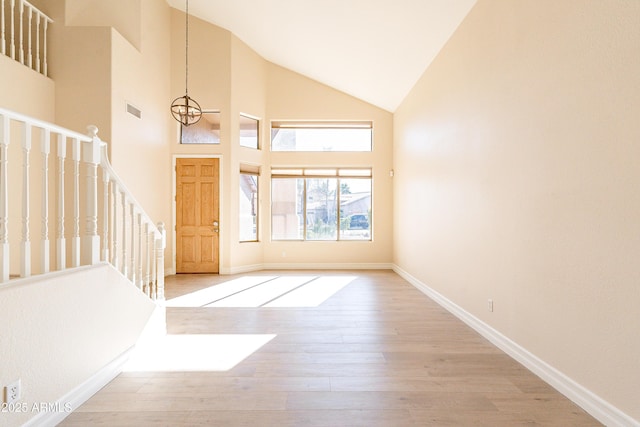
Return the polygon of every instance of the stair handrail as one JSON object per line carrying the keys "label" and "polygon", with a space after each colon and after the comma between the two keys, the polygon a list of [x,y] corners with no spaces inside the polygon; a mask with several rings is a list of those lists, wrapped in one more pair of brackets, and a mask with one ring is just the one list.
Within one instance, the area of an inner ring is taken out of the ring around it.
{"label": "stair handrail", "polygon": [[[31,276],[30,197],[32,169],[30,165],[33,129],[39,129],[41,159],[41,221],[41,256],[40,273],[48,273],[50,256],[49,225],[53,222],[49,217],[49,182],[56,179],[58,197],[55,216],[57,236],[55,247],[56,269],[60,270],[105,261],[111,263],[152,299],[164,299],[164,251],[166,247],[166,232],[163,224],[154,222],[114,170],[108,158],[107,143],[98,138],[98,127],[88,126],[88,134],[84,135],[49,122],[0,108],[0,285],[10,279],[9,205],[9,146],[12,139],[19,139],[22,150],[22,232],[20,244],[20,277]],[[65,179],[65,166],[69,167],[69,160],[73,166],[73,221],[72,230],[65,233],[65,188],[71,184]],[[55,151],[57,171],[49,172],[49,155],[52,150],[52,135],[57,135]],[[98,212],[98,165],[102,172],[102,212]],[[80,194],[80,164],[87,168],[84,194]],[[80,199],[83,195],[85,233],[80,237]],[[66,235],[71,233],[71,260],[66,259]],[[11,122],[19,123],[19,135],[11,136]],[[119,224],[122,229],[122,242],[118,241],[116,229]],[[71,143],[71,158],[67,159],[67,142]],[[102,220],[102,231],[98,231],[99,216]],[[117,211],[118,204],[122,209],[120,218]],[[16,179],[15,172],[10,179]]]}
{"label": "stair handrail", "polygon": [[86,138],[87,136],[91,141],[96,139],[99,141],[101,151],[100,164],[104,171],[107,171],[112,181],[118,184],[117,185],[125,195],[127,200],[128,200],[135,204],[136,208],[140,213],[144,221],[154,225],[153,232],[158,239],[166,237],[162,235],[166,232],[160,229],[159,225],[163,223],[154,224],[150,216],[146,213],[144,209],[124,183],[122,179],[118,176],[110,162],[108,156],[108,144],[100,139],[97,135],[99,129],[94,125],[88,125]]}
{"label": "stair handrail", "polygon": [[[134,272],[135,255],[132,251],[128,273],[124,254],[123,256],[121,272],[128,277],[141,289],[154,299],[164,300],[164,252],[166,248],[166,231],[163,222],[155,223],[115,171],[109,160],[108,151],[108,145],[98,137],[98,127],[90,124],[87,128],[87,135],[91,138],[93,145],[100,148],[100,164],[103,174],[103,181],[109,181],[120,194],[123,206],[129,203],[132,217],[137,213],[139,228],[144,224],[151,229],[146,232],[154,235],[154,248],[157,270],[147,272],[153,276],[150,280],[159,282],[155,287],[147,286],[148,280],[143,279],[141,270],[142,260],[138,260],[138,270]],[[112,258],[108,248],[103,243],[101,258],[117,267],[117,255],[114,248]],[[104,206],[109,206],[105,196]],[[107,234],[106,226],[103,230],[103,235]],[[142,230],[139,230],[139,239],[142,235]],[[140,240],[137,248],[142,248]],[[105,211],[102,216],[108,216]],[[132,240],[131,248],[135,246]],[[138,255],[141,257],[141,250]]]}

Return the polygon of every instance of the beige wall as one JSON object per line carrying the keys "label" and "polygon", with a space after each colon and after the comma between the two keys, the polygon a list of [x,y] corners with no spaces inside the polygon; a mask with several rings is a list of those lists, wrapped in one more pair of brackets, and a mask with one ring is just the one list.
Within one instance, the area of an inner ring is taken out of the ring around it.
{"label": "beige wall", "polygon": [[[265,199],[266,189],[270,185],[267,165],[269,141],[269,125],[266,120],[267,88],[267,62],[238,38],[232,35],[231,44],[231,112],[230,116],[231,152],[231,165],[227,180],[230,191],[228,202],[225,207],[228,212],[226,224],[230,246],[229,262],[225,266],[227,272],[253,268],[263,264],[264,241],[269,237],[265,232],[263,224],[269,220],[269,199]],[[239,173],[241,164],[258,166],[261,170],[259,181],[259,205],[258,209],[259,221],[259,242],[239,242]],[[259,119],[259,142],[261,149],[255,150],[240,146],[240,126],[239,121],[241,112]]]}
{"label": "beige wall", "polygon": [[[298,242],[270,241],[270,217],[263,218],[262,226],[265,243],[264,264],[269,267],[306,266],[388,268],[391,261],[392,235],[392,179],[388,176],[392,166],[392,142],[393,126],[391,113],[326,86],[291,71],[270,63],[268,67],[268,83],[267,104],[268,120],[370,120],[374,122],[374,150],[369,153],[270,153],[270,166],[282,167],[291,166],[324,166],[371,167],[373,171],[373,240],[369,242],[360,241],[324,242]],[[263,187],[262,200],[270,201],[269,187],[269,183]]]}
{"label": "beige wall", "polygon": [[[391,227],[384,225],[392,222],[392,182],[388,174],[392,166],[392,115],[388,112],[297,74],[267,62],[240,40],[227,31],[190,16],[189,25],[189,94],[198,101],[203,109],[221,110],[221,145],[180,145],[176,126],[175,138],[171,142],[172,156],[215,156],[221,159],[220,268],[222,274],[265,267],[344,266],[389,267],[391,260]],[[272,164],[279,166],[371,166],[374,170],[374,242],[270,242],[270,168]],[[270,153],[270,122],[275,119],[374,120],[374,153]],[[238,174],[241,164],[261,166],[259,226],[260,243],[239,243],[238,220]],[[245,113],[261,119],[261,138],[262,150],[252,150],[239,147],[239,113]],[[176,97],[184,94],[184,39],[175,36],[172,42],[172,92]],[[184,34],[184,14],[172,8],[172,34]]]}
{"label": "beige wall", "polygon": [[[189,22],[189,62],[188,87],[189,95],[198,102],[203,110],[215,110],[221,112],[220,134],[220,144],[212,145],[188,144],[180,145],[179,123],[171,119],[169,141],[171,161],[175,164],[175,157],[215,157],[220,159],[221,188],[220,193],[221,210],[220,215],[220,270],[227,268],[230,257],[230,244],[227,222],[231,213],[227,207],[232,191],[226,181],[229,173],[232,169],[231,156],[230,106],[231,102],[231,33],[190,15]],[[185,13],[171,8],[171,32],[174,36],[171,41],[171,92],[170,101],[185,94]],[[175,268],[174,226],[175,222],[175,174],[173,174],[165,199],[172,211],[172,219],[167,235],[169,239],[166,255]]]}
{"label": "beige wall", "polygon": [[[141,20],[149,10],[144,4],[150,5],[150,2],[143,0],[111,0],[107,2],[103,0],[65,0],[65,8],[64,21],[58,21],[68,26],[73,26],[112,27],[117,31],[130,43],[138,49],[140,49],[143,30],[140,24]],[[156,1],[155,4],[167,9],[165,5],[160,2]]]}
{"label": "beige wall", "polygon": [[[395,114],[394,160],[396,172],[394,187],[394,264],[629,415],[640,420],[640,310],[640,270],[637,255],[640,251],[640,173],[636,163],[640,155],[640,79],[640,2],[585,0],[480,0]],[[495,312],[487,311],[487,298],[495,300]]]}
{"label": "beige wall", "polygon": [[[81,131],[90,123],[98,124],[100,136],[111,144],[113,165],[153,217],[173,226],[173,187],[171,163],[176,156],[215,156],[221,158],[221,272],[230,272],[260,266],[385,266],[392,262],[616,407],[639,419],[640,342],[637,338],[640,270],[634,257],[640,248],[638,170],[634,162],[640,155],[639,100],[640,3],[634,0],[539,0],[480,0],[456,33],[394,115],[264,60],[227,31],[191,17],[189,93],[205,108],[222,111],[220,146],[185,146],[178,144],[178,126],[168,115],[169,100],[184,94],[184,14],[154,0],[126,1],[127,7],[111,7],[107,16],[87,9],[87,2],[74,0],[65,11],[62,0],[36,1],[60,23],[63,16],[75,25],[102,25],[106,27],[51,27],[50,65],[52,82],[0,56],[0,105]],[[374,167],[373,242],[270,242],[269,167],[300,165]],[[370,153],[269,153],[269,121],[277,119],[374,120],[374,151]],[[261,243],[237,243],[237,173],[241,163],[261,165]],[[242,111],[262,118],[262,151],[238,148],[238,114]],[[123,112],[128,101],[143,111],[142,121]],[[174,255],[170,239],[166,260],[171,265]],[[486,311],[487,298],[495,300],[495,311]]]}
{"label": "beige wall", "polygon": [[52,42],[50,51],[51,76],[55,83],[56,92],[55,105],[56,116],[55,123],[66,128],[85,134],[87,125],[96,125],[99,129],[99,136],[106,141],[111,141],[111,97],[112,77],[111,73],[112,61],[111,51],[113,38],[117,35],[111,27],[68,27],[52,26]]}
{"label": "beige wall", "polygon": [[0,107],[43,120],[51,122],[54,120],[55,90],[55,84],[52,80],[38,73],[29,70],[24,66],[18,62],[4,55],[0,55]]}
{"label": "beige wall", "polygon": [[[169,111],[170,99],[170,34],[170,8],[166,3],[149,0],[136,1],[127,7],[120,8],[111,6],[111,12],[107,15],[100,13],[101,9],[84,2],[67,2],[63,8],[58,0],[46,3],[56,23],[63,24],[65,15],[72,25],[51,25],[51,73],[56,89],[56,123],[83,133],[90,123],[99,127],[99,137],[108,144],[110,160],[121,179],[154,221],[171,224],[171,210],[166,197],[171,175],[168,143],[172,130]],[[119,32],[126,21],[128,31],[139,33],[136,44]],[[140,120],[125,111],[128,102],[143,112]],[[133,14],[129,14],[129,6],[140,10]]]}
{"label": "beige wall", "polygon": [[[142,18],[139,23],[142,38],[139,51],[118,33],[113,31],[111,57],[111,90],[110,95],[111,138],[107,140],[111,148],[110,158],[116,172],[153,220],[169,225],[171,220],[171,207],[167,200],[171,174],[170,152],[168,142],[173,128],[169,108],[171,99],[170,86],[170,52],[167,47],[170,43],[170,9],[165,3],[154,0],[142,0]],[[141,118],[136,117],[125,110],[128,103],[141,110]]]}

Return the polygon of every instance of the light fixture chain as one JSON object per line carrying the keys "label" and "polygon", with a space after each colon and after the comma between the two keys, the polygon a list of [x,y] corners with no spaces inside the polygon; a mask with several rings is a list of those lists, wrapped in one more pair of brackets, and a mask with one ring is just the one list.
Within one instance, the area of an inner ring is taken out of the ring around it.
{"label": "light fixture chain", "polygon": [[185,28],[186,33],[185,42],[185,93],[188,97],[188,57],[189,35],[189,21],[188,17],[189,13],[189,2],[190,1],[186,0],[186,6],[185,21],[186,19]]}
{"label": "light fixture chain", "polygon": [[189,35],[189,4],[188,0],[185,0],[185,74],[185,95],[181,97],[174,99],[171,105],[171,113],[174,119],[181,123],[184,126],[189,126],[198,122],[201,118],[202,114],[202,110],[199,104],[188,96],[188,57]]}

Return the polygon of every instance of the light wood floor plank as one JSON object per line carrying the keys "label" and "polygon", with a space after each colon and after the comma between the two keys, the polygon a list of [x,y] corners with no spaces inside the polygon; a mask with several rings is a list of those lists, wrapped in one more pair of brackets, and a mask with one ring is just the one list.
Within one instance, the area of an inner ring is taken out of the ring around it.
{"label": "light wood floor plank", "polygon": [[[519,426],[598,426],[598,422],[394,273],[389,271],[269,271],[248,274],[252,284],[282,276],[299,276],[301,283],[320,277],[351,282],[319,305],[308,307],[207,307],[213,294],[221,306],[234,300],[224,301],[224,289],[233,287],[232,280],[242,281],[244,276],[180,275],[167,278],[166,283],[168,333],[172,336],[192,337],[195,341],[218,337],[268,337],[257,350],[244,356],[227,369],[195,371],[163,369],[124,372],[66,419],[61,426],[209,426],[312,427]],[[171,307],[172,299],[189,294],[189,305],[181,300],[182,307]],[[222,346],[214,355],[226,356],[234,351],[230,346]]]}

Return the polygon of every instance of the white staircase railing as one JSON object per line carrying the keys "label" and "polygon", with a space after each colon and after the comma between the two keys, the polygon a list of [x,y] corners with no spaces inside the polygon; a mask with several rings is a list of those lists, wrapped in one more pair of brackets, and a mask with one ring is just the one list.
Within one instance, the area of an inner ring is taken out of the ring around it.
{"label": "white staircase railing", "polygon": [[26,66],[46,76],[48,75],[47,52],[47,32],[49,24],[53,22],[50,18],[26,0],[0,0],[0,52],[4,55],[8,56]]}
{"label": "white staircase railing", "polygon": [[[163,223],[154,224],[114,171],[108,160],[107,145],[98,138],[96,126],[90,126],[88,136],[0,108],[0,285],[18,277],[26,277],[105,261],[110,263],[152,299],[164,299],[164,254],[166,238]],[[56,231],[54,246],[50,231],[53,227]],[[33,220],[35,210],[40,219],[39,224]],[[40,239],[33,239],[34,231],[39,231]],[[83,179],[79,179],[83,168]],[[31,167],[35,163],[41,167]]]}

